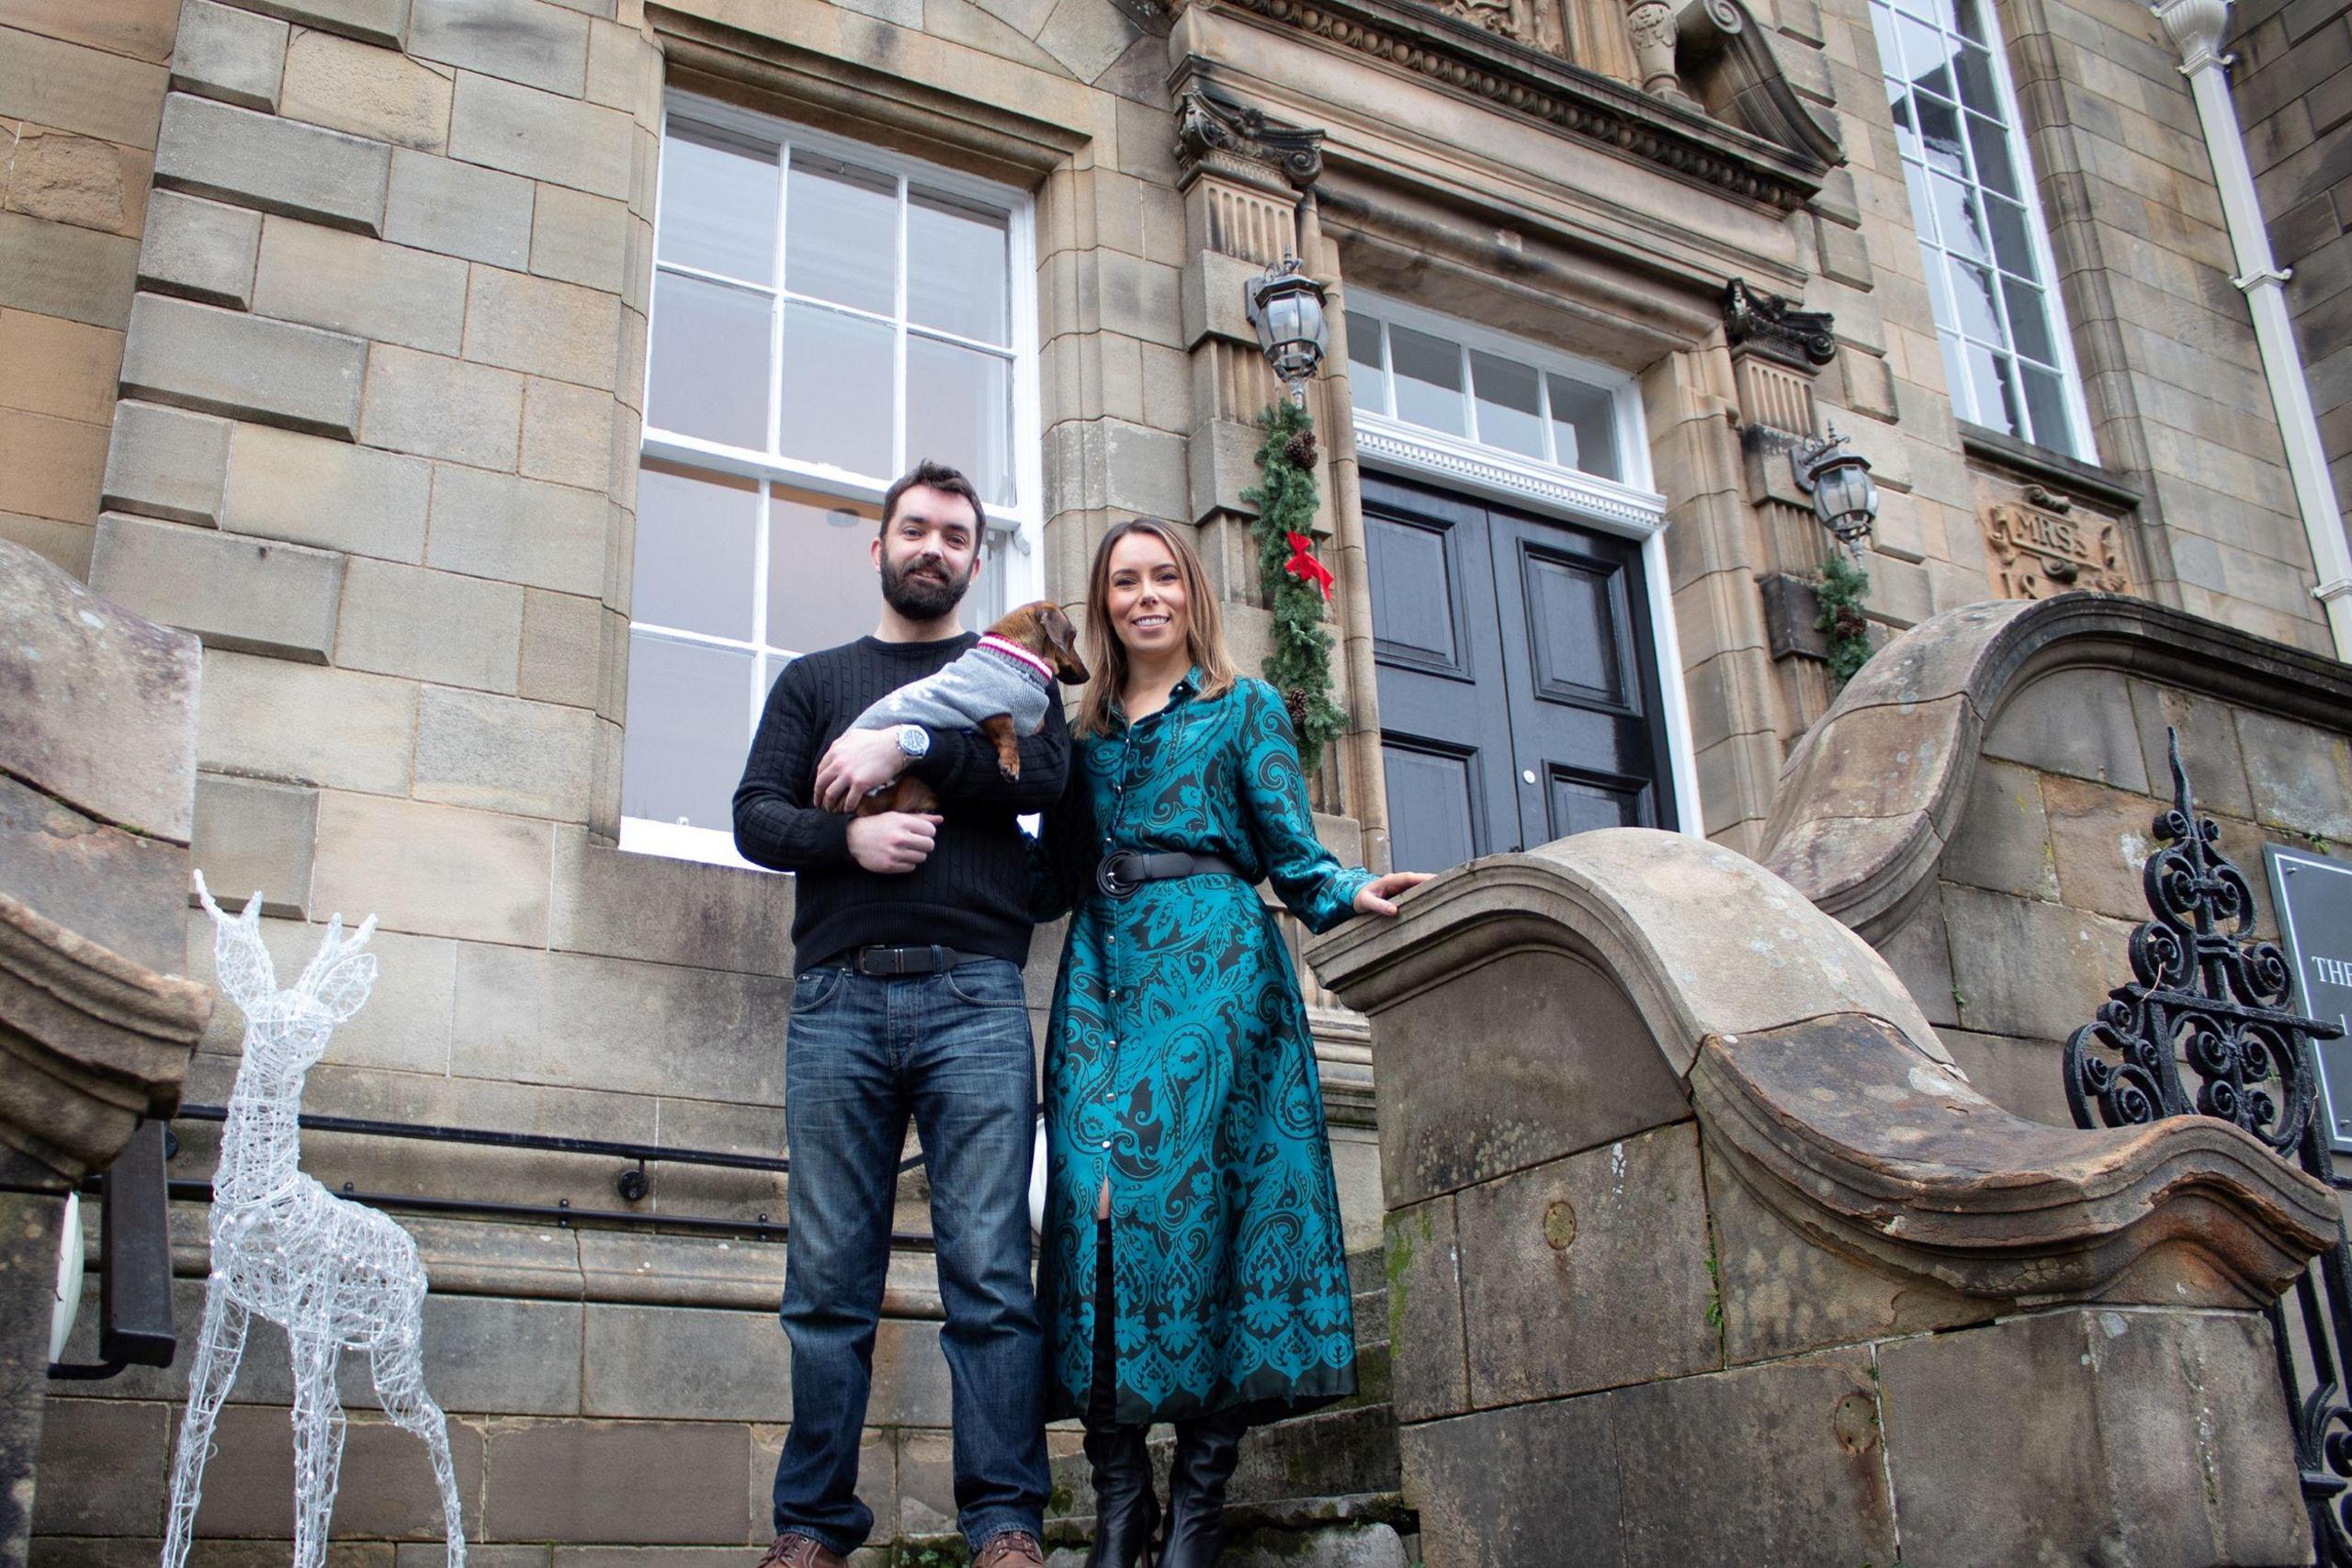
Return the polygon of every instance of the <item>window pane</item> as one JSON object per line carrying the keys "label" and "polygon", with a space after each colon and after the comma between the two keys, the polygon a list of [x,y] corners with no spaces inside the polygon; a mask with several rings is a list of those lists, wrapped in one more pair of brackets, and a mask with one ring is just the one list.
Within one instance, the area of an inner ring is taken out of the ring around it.
{"label": "window pane", "polygon": [[785,288],[792,291],[887,314],[896,310],[898,187],[894,177],[795,148],[786,186]]}
{"label": "window pane", "polygon": [[1917,160],[1924,156],[1915,126],[1911,105],[1911,96],[1907,90],[1890,82],[1890,111],[1895,129],[1899,153],[1907,160]]}
{"label": "window pane", "polygon": [[1970,189],[1957,181],[1938,175],[1929,178],[1930,197],[1937,219],[1937,236],[1944,246],[1957,254],[1982,261],[1993,257],[1979,204]]}
{"label": "window pane", "polygon": [[702,828],[732,830],[731,797],[749,750],[752,656],[747,651],[681,644],[637,631],[631,635],[622,807],[624,815]]}
{"label": "window pane", "polygon": [[927,457],[964,470],[989,506],[1011,505],[1015,499],[1011,427],[1011,366],[1002,356],[910,334],[907,346],[907,463]]}
{"label": "window pane", "polygon": [[1969,39],[1979,42],[1988,42],[1977,0],[1955,0],[1954,6],[1956,30]]}
{"label": "window pane", "polygon": [[1928,186],[1929,176],[1916,164],[1905,161],[1902,166],[1916,231],[1922,241],[1933,243],[1937,237],[1932,213],[1928,205]]}
{"label": "window pane", "polygon": [[759,491],[752,481],[649,460],[640,469],[632,610],[636,621],[748,641],[753,637],[753,571]]}
{"label": "window pane", "polygon": [[767,642],[791,652],[808,652],[850,641],[872,632],[880,612],[879,582],[868,549],[879,528],[879,508],[777,488],[771,495]]}
{"label": "window pane", "polygon": [[1989,344],[2006,343],[1994,298],[1991,275],[1986,270],[1954,259],[1951,264],[1951,277],[1958,325],[1964,333]]}
{"label": "window pane", "polygon": [[2030,244],[2025,212],[2020,206],[1996,197],[1986,197],[1983,202],[1992,234],[1996,259],[2004,269],[2029,277],[2038,276]]}
{"label": "window pane", "polygon": [[2004,278],[2003,287],[2012,333],[2012,344],[2023,355],[2049,365],[2055,362],[2054,344],[2042,301],[2041,291],[2015,278]]}
{"label": "window pane", "polygon": [[1984,423],[1973,405],[1973,389],[1967,378],[1959,340],[1948,330],[1939,331],[1938,338],[1946,373],[1948,394],[1958,417]]}
{"label": "window pane", "polygon": [[1383,414],[1388,412],[1386,378],[1381,357],[1381,325],[1375,319],[1355,311],[1346,311],[1345,325],[1349,349],[1350,373],[1356,407]]}
{"label": "window pane", "polygon": [[916,188],[910,191],[908,211],[908,310],[910,321],[1002,346],[1010,342],[1008,214]]}
{"label": "window pane", "polygon": [[1957,51],[1956,74],[1960,99],[1965,107],[1987,115],[1997,116],[2000,112],[1996,96],[1989,52],[1980,47],[1966,44]]}
{"label": "window pane", "polygon": [[1460,350],[1453,343],[1394,324],[1389,330],[1389,344],[1395,384],[1396,418],[1456,435],[1465,433]]}
{"label": "window pane", "polygon": [[700,128],[673,124],[663,145],[660,177],[662,204],[658,253],[661,259],[772,286],[778,186],[777,150],[757,147]]}
{"label": "window pane", "polygon": [[1471,355],[1474,389],[1477,402],[1477,434],[1481,443],[1539,459],[1544,457],[1543,419],[1538,375],[1533,368],[1476,350]]}
{"label": "window pane", "polygon": [[1609,393],[1554,374],[1548,379],[1557,462],[1601,477],[1614,479],[1623,478],[1616,441],[1613,400]]}
{"label": "window pane", "polygon": [[1986,187],[2014,198],[2021,195],[2007,148],[2006,134],[1998,121],[1973,114],[1966,117],[1968,137],[1979,180]]}
{"label": "window pane", "polygon": [[768,400],[771,296],[671,274],[657,274],[650,332],[648,421],[656,428],[764,452],[769,445]]}
{"label": "window pane", "polygon": [[1919,136],[1926,159],[1929,166],[1965,177],[1966,166],[1961,145],[1960,111],[1951,105],[1931,96],[1920,96],[1915,99],[1919,118]]}
{"label": "window pane", "polygon": [[2075,455],[2060,380],[2055,372],[2021,363],[2018,367],[2031,423],[2031,440],[2071,456]]}
{"label": "window pane", "polygon": [[1964,344],[1963,349],[1975,395],[1978,422],[1995,429],[2022,436],[2027,434],[2021,426],[2012,378],[2011,363],[2007,355],[1996,354],[1979,344]]}
{"label": "window pane", "polygon": [[1949,62],[1950,41],[1939,32],[1906,17],[1897,19],[1905,75],[1914,84],[1947,100],[1956,96]]}
{"label": "window pane", "polygon": [[780,450],[786,457],[825,464],[866,476],[884,477],[893,473],[893,330],[889,325],[853,318],[816,306],[792,303],[786,306]]}

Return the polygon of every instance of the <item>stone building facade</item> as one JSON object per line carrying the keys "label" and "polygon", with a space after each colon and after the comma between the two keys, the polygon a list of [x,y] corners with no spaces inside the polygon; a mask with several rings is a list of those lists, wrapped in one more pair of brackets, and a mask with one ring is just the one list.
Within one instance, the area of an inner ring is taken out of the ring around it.
{"label": "stone building facade", "polygon": [[[261,888],[284,964],[331,912],[378,914],[383,982],[311,1080],[314,1111],[772,1157],[779,1151],[792,883],[729,864],[722,805],[759,695],[786,658],[862,630],[864,535],[889,475],[928,451],[980,474],[994,516],[988,602],[1079,598],[1092,542],[1137,512],[1195,527],[1248,668],[1267,646],[1251,527],[1257,414],[1277,393],[1242,306],[1249,279],[1292,254],[1329,290],[1330,358],[1310,388],[1346,734],[1316,784],[1329,841],[1351,859],[1431,868],[1608,825],[1671,828],[1764,854],[1787,759],[1833,698],[1812,585],[1829,551],[1788,454],[1832,424],[1872,462],[1882,501],[1865,565],[1873,638],[1984,600],[2115,591],[2326,659],[2321,585],[2199,116],[2164,28],[2125,0],[0,0],[0,532],[204,646],[193,855],[217,889]],[[313,1145],[322,1175],[408,1200],[539,1206],[530,1224],[424,1216],[437,1366],[486,1550],[752,1544],[787,1405],[776,1325],[778,1173],[656,1164],[646,1196],[617,1196],[612,1161],[348,1135]],[[2329,325],[2336,76],[2317,73],[2348,24],[2261,4],[2241,12],[2241,104],[2330,449],[2346,450]],[[129,1561],[154,1540],[177,1374],[132,1374],[53,1399],[38,1529],[49,1562]],[[909,1177],[866,1472],[886,1530],[912,1541],[947,1528],[945,1406],[920,1172]],[[205,1534],[283,1538],[283,1388],[256,1369],[224,1426]],[[1380,1245],[1371,1051],[1363,1020],[1313,994],[1354,1249]],[[361,1422],[339,1534],[418,1540],[430,1527],[402,1438]],[[223,1008],[191,1077],[191,1101],[225,1098],[237,1022]],[[183,1320],[202,1269],[201,1208],[182,1205]],[[184,1121],[175,1175],[208,1169],[207,1126]],[[1055,944],[1044,932],[1031,971],[1040,1009]],[[559,1224],[555,1204],[639,1220]]]}

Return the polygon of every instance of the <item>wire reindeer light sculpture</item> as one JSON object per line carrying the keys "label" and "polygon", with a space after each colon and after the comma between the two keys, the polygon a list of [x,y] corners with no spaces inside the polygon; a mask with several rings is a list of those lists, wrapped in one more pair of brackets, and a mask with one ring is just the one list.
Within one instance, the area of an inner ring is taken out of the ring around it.
{"label": "wire reindeer light sculpture", "polygon": [[173,1472],[162,1568],[184,1568],[215,1422],[241,1360],[250,1318],[255,1314],[286,1328],[291,1351],[295,1460],[294,1568],[322,1568],[345,1431],[334,1375],[343,1348],[365,1348],[384,1413],[425,1442],[440,1489],[449,1568],[463,1568],[464,1542],[445,1416],[424,1390],[421,1315],[428,1283],[413,1237],[383,1213],[337,1198],[299,1169],[300,1103],[305,1076],[322,1056],[331,1032],[363,1006],[378,974],[377,957],[362,951],[376,928],[371,916],[346,940],[338,915],[298,982],[281,990],[258,931],[259,893],[232,919],[213,901],[199,872],[196,882],[203,908],[215,922],[218,986],[245,1014],[245,1032],[214,1181],[207,1300]]}

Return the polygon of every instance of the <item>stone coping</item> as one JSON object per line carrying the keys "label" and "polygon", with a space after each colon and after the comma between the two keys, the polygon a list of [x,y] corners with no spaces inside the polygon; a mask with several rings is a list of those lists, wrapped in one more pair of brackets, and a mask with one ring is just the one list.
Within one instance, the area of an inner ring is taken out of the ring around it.
{"label": "stone coping", "polygon": [[6,1062],[0,1087],[0,1176],[9,1186],[34,1185],[60,1190],[112,1163],[141,1118],[166,1114],[178,1104],[187,1072],[215,1001],[211,989],[191,980],[156,973],[42,916],[14,897],[0,892],[0,1059]]}
{"label": "stone coping", "polygon": [[2060,670],[2097,667],[2140,674],[2185,690],[2340,732],[2352,726],[2352,666],[2125,594],[2066,593],[2044,601],[1984,602],[1940,614],[1897,637],[1865,664],[1789,759],[1758,857],[1811,902],[1873,942],[1897,929],[1933,880],[1933,871],[1963,813],[1985,736],[2004,705],[2029,682]]}
{"label": "stone coping", "polygon": [[[1871,947],[1763,866],[1692,836],[1632,829],[1598,831],[1459,867],[1405,897],[1397,920],[1348,924],[1306,949],[1328,986],[1371,1016],[1384,1081],[1418,1054],[1455,1048],[1408,1030],[1383,1038],[1382,1017],[1404,1000],[1460,995],[1464,1017],[1480,973],[1510,953],[1548,950],[1590,964],[1630,1001],[1653,1047],[1697,1112],[1708,1147],[1766,1204],[1824,1247],[1868,1265],[2024,1306],[2074,1299],[2245,1310],[2265,1303],[2339,1233],[2335,1194],[2233,1126],[2192,1117],[2122,1131],[2057,1128],[2014,1116],[1969,1087],[1902,984]],[[1559,1061],[1559,1081],[1574,1077],[1565,1054],[1603,1047],[1533,1037],[1515,1048]],[[1575,1151],[1529,1147],[1516,1155],[1538,1160]]]}

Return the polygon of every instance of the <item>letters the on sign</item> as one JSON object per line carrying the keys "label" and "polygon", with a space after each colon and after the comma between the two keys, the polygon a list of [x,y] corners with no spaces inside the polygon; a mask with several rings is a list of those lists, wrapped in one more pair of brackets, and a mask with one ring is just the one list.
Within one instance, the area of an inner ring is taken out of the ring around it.
{"label": "letters the on sign", "polygon": [[[2294,972],[2294,1002],[2306,1015],[2352,1029],[2352,862],[2275,843],[2265,845],[2264,859],[2278,919],[2280,940]],[[2352,1034],[2344,1039],[2317,1043],[2321,1070],[2321,1110],[2336,1150],[2352,1150]]]}

